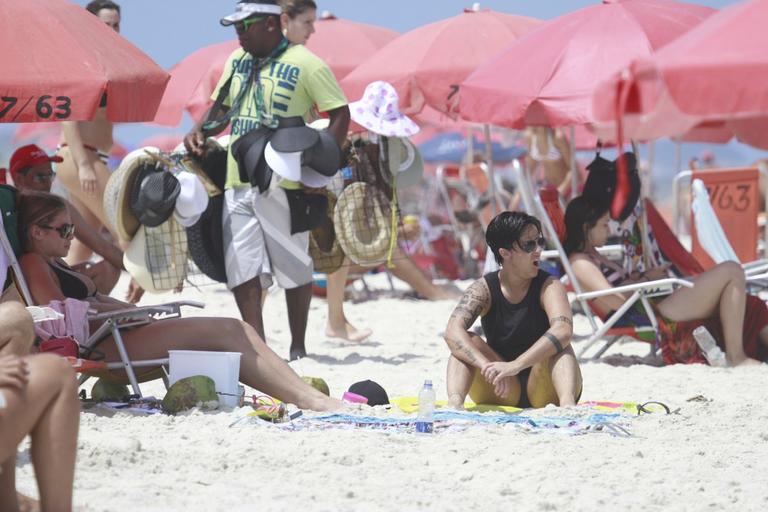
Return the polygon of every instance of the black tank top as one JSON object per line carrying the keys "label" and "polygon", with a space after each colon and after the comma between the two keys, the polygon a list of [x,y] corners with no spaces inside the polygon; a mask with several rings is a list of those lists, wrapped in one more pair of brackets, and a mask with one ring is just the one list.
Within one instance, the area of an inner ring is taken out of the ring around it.
{"label": "black tank top", "polygon": [[514,360],[531,347],[549,328],[549,319],[541,304],[540,298],[542,286],[551,275],[545,271],[539,270],[538,275],[532,280],[527,293],[521,302],[514,304],[508,301],[502,293],[498,272],[487,273],[484,277],[490,291],[491,299],[491,306],[486,315],[481,318],[481,323],[489,346],[495,351],[506,361]]}

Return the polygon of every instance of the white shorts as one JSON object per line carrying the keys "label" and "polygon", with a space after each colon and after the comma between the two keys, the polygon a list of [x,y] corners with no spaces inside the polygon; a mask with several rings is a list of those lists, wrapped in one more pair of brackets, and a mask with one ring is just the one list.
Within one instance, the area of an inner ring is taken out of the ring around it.
{"label": "white shorts", "polygon": [[225,201],[222,218],[225,253],[225,263],[229,290],[257,277],[261,278],[262,287],[266,289],[271,285],[273,275],[281,288],[290,289],[306,285],[312,281],[313,264],[309,252],[309,232],[290,234],[290,212],[285,191],[275,185],[261,195],[257,189],[251,188],[230,189],[225,191]]}

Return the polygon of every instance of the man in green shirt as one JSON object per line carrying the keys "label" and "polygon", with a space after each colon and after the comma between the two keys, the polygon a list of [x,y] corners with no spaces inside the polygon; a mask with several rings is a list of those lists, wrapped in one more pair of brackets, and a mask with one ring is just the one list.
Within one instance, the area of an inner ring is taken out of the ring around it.
{"label": "man in green shirt", "polygon": [[[192,154],[203,155],[206,136],[215,135],[231,123],[230,147],[239,137],[260,126],[275,127],[281,117],[307,116],[313,108],[328,114],[330,121],[329,131],[340,145],[345,139],[350,117],[346,99],[327,65],[302,45],[290,45],[283,35],[280,22],[281,9],[275,0],[240,0],[235,13],[220,20],[223,26],[235,25],[241,47],[229,57],[212,99],[218,98],[220,90],[229,82],[229,88],[220,108],[215,108],[185,138],[185,145]],[[228,157],[223,226],[228,287],[232,290],[242,317],[264,338],[261,297],[263,287],[271,284],[273,275],[285,290],[292,338],[290,353],[291,360],[306,355],[304,339],[311,296],[312,262],[308,252],[308,232],[290,234],[290,209],[284,190],[300,188],[300,184],[279,178],[275,173],[269,188],[263,192],[240,181],[237,163],[230,150]]]}

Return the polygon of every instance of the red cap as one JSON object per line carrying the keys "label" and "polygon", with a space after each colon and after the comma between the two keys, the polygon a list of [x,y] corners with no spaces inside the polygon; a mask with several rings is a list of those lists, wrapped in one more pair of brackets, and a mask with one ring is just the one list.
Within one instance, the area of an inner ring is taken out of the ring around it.
{"label": "red cap", "polygon": [[14,176],[24,169],[44,163],[56,162],[59,163],[64,160],[58,156],[50,156],[42,149],[36,145],[30,144],[17,149],[11,157],[9,165],[11,175]]}

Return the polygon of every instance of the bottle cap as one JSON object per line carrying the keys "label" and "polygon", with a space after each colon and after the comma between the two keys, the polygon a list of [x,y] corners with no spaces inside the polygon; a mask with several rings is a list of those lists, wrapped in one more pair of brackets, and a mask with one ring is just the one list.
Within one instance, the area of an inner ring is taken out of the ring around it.
{"label": "bottle cap", "polygon": [[428,380],[425,380],[424,385],[425,388],[432,388],[432,381],[430,379],[426,379]]}

